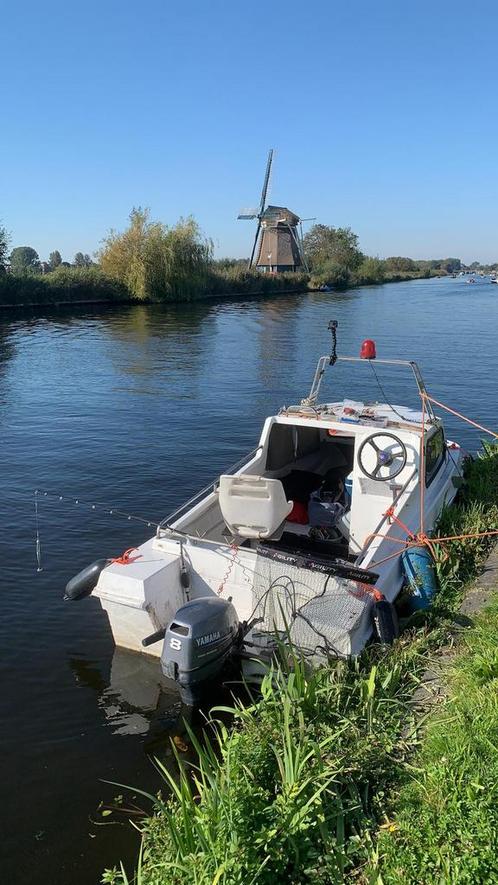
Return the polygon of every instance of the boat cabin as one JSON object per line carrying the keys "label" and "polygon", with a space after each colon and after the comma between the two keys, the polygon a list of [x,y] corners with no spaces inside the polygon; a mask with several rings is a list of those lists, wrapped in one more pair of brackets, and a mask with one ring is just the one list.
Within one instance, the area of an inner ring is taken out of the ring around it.
{"label": "boat cabin", "polygon": [[[312,407],[295,406],[266,419],[258,447],[242,465],[238,465],[167,520],[167,526],[208,542],[255,548],[263,541],[289,548],[355,558],[363,548],[368,535],[374,531],[386,510],[415,479],[418,471],[422,415],[407,408],[374,403],[349,405],[339,402]],[[434,473],[442,463],[446,450],[442,428],[428,420],[426,427],[427,464]]]}

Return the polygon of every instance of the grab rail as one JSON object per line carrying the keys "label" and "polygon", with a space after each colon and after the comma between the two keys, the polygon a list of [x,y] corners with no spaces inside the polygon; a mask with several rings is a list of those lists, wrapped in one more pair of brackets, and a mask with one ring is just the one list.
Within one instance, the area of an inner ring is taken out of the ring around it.
{"label": "grab rail", "polygon": [[[165,529],[171,529],[172,522],[176,521],[197,503],[209,494],[216,492],[219,485],[219,476],[178,508],[171,513],[160,522],[157,528],[156,536],[161,537],[160,533]],[[254,449],[232,465],[226,470],[224,475],[233,475],[239,470],[253,459],[264,447],[260,445]]]}
{"label": "grab rail", "polygon": [[[405,491],[409,484],[418,472],[418,468],[416,466],[408,478],[395,497],[394,497],[390,507],[394,507],[398,502]],[[378,534],[386,522],[390,517],[389,513],[385,513],[382,517],[380,521],[373,531],[369,535],[370,538]],[[361,562],[368,552],[368,548],[363,548],[359,553],[355,561],[357,563]]]}

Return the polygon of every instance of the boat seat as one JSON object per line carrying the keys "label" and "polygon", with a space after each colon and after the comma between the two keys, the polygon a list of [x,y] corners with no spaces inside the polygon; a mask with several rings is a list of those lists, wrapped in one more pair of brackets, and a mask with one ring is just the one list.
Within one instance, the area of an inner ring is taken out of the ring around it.
{"label": "boat seat", "polygon": [[248,475],[221,475],[219,486],[219,505],[226,524],[232,534],[245,538],[268,538],[277,539],[282,534],[286,520],[293,507],[293,501],[288,501],[281,481],[260,476]]}

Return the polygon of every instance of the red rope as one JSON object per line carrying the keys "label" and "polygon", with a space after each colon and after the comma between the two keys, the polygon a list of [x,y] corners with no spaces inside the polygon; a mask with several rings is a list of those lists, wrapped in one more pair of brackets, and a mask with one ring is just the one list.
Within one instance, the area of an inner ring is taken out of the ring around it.
{"label": "red rope", "polygon": [[127,565],[132,563],[141,557],[141,555],[131,557],[132,552],[139,548],[133,547],[129,548],[122,553],[120,557],[115,558],[111,560],[112,563],[117,564]]}
{"label": "red rope", "polygon": [[491,435],[496,439],[498,439],[498,433],[495,432],[481,425],[476,422],[437,400],[426,393],[420,393],[422,400],[427,399],[432,403],[444,409],[448,412],[465,421],[480,430]]}

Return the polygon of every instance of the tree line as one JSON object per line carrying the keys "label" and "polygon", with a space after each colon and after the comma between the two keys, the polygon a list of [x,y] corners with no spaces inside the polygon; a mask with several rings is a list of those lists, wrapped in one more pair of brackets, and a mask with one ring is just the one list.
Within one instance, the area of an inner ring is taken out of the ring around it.
{"label": "tree line", "polygon": [[7,247],[8,243],[7,236],[5,229],[0,227],[0,273],[8,267],[13,274],[42,273],[54,271],[59,267],[93,267],[95,263],[88,253],[78,251],[75,255],[72,262],[63,261],[59,249],[50,253],[48,261],[41,261],[37,252],[32,246],[20,246],[13,248],[9,256]]}
{"label": "tree line", "polygon": [[459,258],[445,258],[433,260],[416,260],[406,257],[395,256],[384,259],[365,255],[360,248],[358,236],[348,227],[338,228],[316,223],[304,237],[304,249],[314,284],[345,288],[349,286],[380,282],[399,278],[426,277],[456,273],[463,267]]}
{"label": "tree line", "polygon": [[[460,259],[417,260],[398,256],[383,259],[366,255],[361,250],[358,236],[350,228],[315,224],[304,237],[303,246],[308,268],[307,272],[270,275],[247,269],[247,259],[214,259],[212,241],[204,235],[193,217],[182,218],[173,226],[151,219],[149,210],[138,207],[131,211],[127,227],[121,233],[111,230],[104,238],[100,248],[92,259],[87,253],[77,252],[72,263],[63,261],[59,250],[52,251],[47,262],[42,261],[32,246],[17,246],[9,253],[9,237],[5,228],[0,225],[0,273],[4,272],[4,289],[8,275],[10,292],[15,290],[15,278],[20,278],[19,288],[26,293],[29,278],[43,277],[45,287],[70,292],[73,283],[81,297],[85,284],[92,290],[97,286],[100,296],[108,283],[110,295],[145,300],[186,300],[218,294],[263,292],[284,289],[300,290],[323,287],[346,288],[350,286],[459,272],[462,266]],[[43,289],[31,282],[31,291],[39,294]]]}

